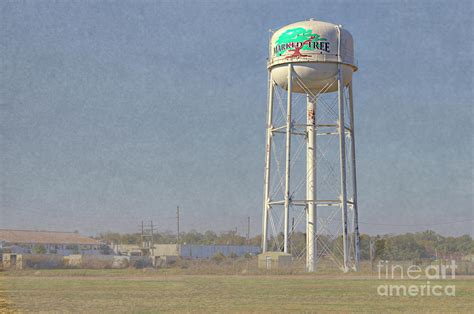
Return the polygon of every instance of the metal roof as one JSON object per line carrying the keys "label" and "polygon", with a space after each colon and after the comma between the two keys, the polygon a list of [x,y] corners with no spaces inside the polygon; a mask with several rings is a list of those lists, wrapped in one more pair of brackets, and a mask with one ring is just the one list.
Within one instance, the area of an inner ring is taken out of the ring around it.
{"label": "metal roof", "polygon": [[19,230],[18,230],[0,229],[0,242],[3,242],[15,244],[68,244],[91,245],[99,245],[100,241],[81,235],[77,233],[70,232],[48,231]]}

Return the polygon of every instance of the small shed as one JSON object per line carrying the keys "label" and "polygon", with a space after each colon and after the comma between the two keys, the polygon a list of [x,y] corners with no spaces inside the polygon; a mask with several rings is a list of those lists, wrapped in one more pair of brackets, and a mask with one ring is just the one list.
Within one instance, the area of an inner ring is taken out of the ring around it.
{"label": "small shed", "polygon": [[10,253],[3,253],[2,260],[4,269],[14,269],[21,270],[23,267],[23,261],[22,254]]}
{"label": "small shed", "polygon": [[291,266],[292,261],[292,257],[290,254],[281,252],[264,252],[266,253],[259,254],[258,257],[258,265],[259,269],[263,269],[270,270],[274,269],[285,268]]}

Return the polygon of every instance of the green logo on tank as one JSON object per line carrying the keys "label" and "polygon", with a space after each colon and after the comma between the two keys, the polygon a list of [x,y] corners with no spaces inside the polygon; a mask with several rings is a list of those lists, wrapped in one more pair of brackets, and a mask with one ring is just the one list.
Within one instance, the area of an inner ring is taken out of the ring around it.
{"label": "green logo on tank", "polygon": [[300,50],[307,51],[313,51],[317,50],[326,52],[330,52],[329,43],[327,39],[322,37],[318,34],[314,33],[311,29],[305,29],[300,27],[287,30],[279,36],[275,43],[277,44],[273,48],[274,56],[278,57],[282,55],[287,52],[292,52],[291,55],[286,56],[286,58],[303,57],[311,57],[308,55],[302,54]]}

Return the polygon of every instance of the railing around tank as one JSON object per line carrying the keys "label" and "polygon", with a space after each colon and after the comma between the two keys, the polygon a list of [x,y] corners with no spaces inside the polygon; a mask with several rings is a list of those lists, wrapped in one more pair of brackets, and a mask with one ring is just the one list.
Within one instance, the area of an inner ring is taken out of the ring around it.
{"label": "railing around tank", "polygon": [[297,56],[290,58],[287,56],[283,56],[275,57],[267,59],[267,68],[276,65],[283,64],[291,62],[322,62],[322,63],[326,62],[331,63],[341,63],[351,65],[358,68],[358,62],[355,58],[351,58],[345,57],[345,60],[341,60],[340,56],[338,54],[320,53],[316,53],[304,51],[305,56]]}

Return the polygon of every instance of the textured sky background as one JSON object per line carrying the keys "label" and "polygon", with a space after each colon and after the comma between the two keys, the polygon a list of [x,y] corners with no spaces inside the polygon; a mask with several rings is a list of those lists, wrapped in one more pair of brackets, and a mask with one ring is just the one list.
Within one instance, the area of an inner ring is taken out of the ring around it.
{"label": "textured sky background", "polygon": [[354,78],[355,89],[360,220],[362,233],[393,233],[432,229],[447,235],[473,234],[473,17],[472,1],[403,1],[310,1],[60,1],[2,1],[0,22],[1,84],[1,183],[0,228],[75,230],[90,234],[106,231],[137,232],[140,221],[153,219],[160,230],[173,230],[176,204],[182,206],[182,229],[221,231],[236,228],[245,233],[247,215],[252,217],[252,234],[260,233],[263,175],[267,76],[266,67],[268,31],[310,17],[343,25],[353,34],[359,69]]}

